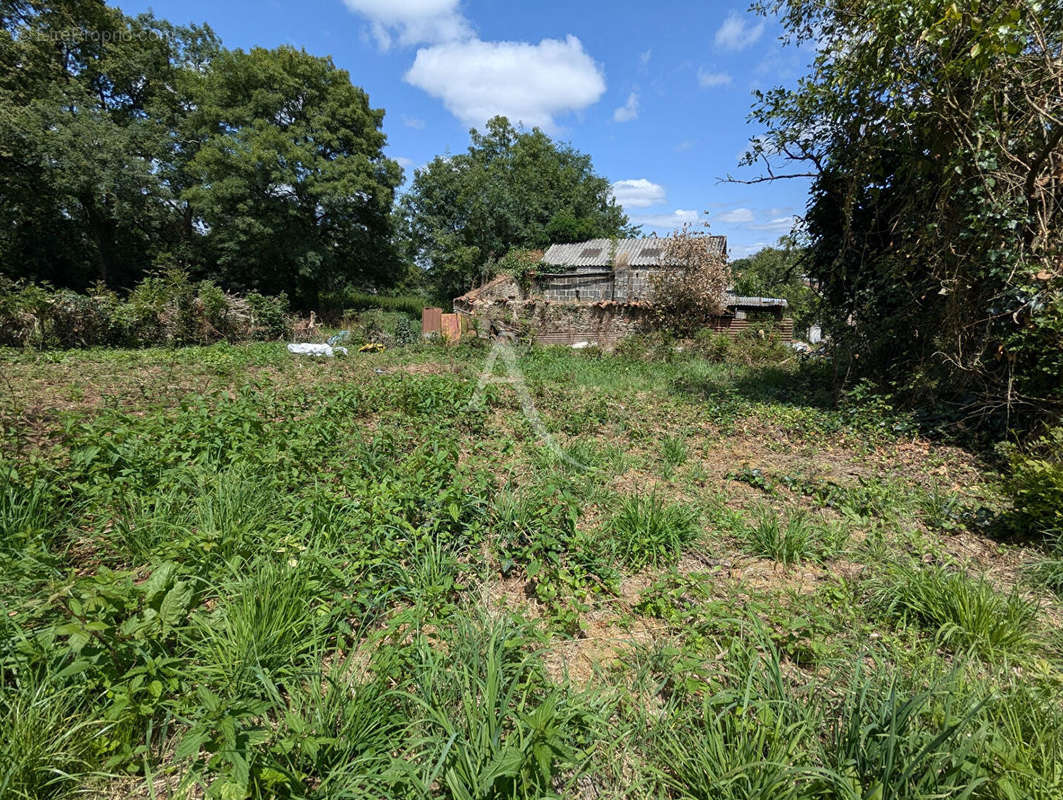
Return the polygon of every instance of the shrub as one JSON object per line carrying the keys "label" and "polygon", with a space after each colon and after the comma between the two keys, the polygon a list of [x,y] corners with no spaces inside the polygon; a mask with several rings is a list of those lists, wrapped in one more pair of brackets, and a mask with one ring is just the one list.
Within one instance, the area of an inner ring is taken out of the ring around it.
{"label": "shrub", "polygon": [[323,295],[322,300],[323,307],[335,310],[343,309],[343,316],[349,316],[362,311],[375,310],[400,313],[419,320],[421,318],[425,302],[423,298],[411,295],[398,296],[374,294],[350,289]]}
{"label": "shrub", "polygon": [[656,361],[672,361],[675,357],[675,340],[669,333],[661,331],[651,331],[649,332],[632,334],[621,339],[617,344],[614,351],[616,355],[633,360]]}
{"label": "shrub", "polygon": [[664,258],[673,268],[662,270],[653,275],[653,311],[659,324],[668,330],[681,335],[689,335],[699,328],[708,318],[721,313],[725,308],[724,293],[731,279],[726,256],[713,250],[709,245],[708,237],[687,224],[663,241]]}
{"label": "shrub", "polygon": [[178,268],[146,276],[124,300],[102,286],[93,287],[88,294],[8,281],[0,282],[0,345],[68,348],[97,346],[134,346],[175,345],[279,338],[289,331],[286,296],[267,297],[254,293],[245,298],[226,293],[210,281],[192,282],[187,274]]}
{"label": "shrub", "polygon": [[1006,488],[1013,500],[1018,523],[1026,532],[1047,538],[1063,536],[1063,427],[1055,427],[1038,440],[1026,452],[1013,454],[1011,460],[1011,474],[1006,483]]}
{"label": "shrub", "polygon": [[408,318],[402,317],[396,321],[393,334],[396,345],[408,346],[417,343],[419,336],[414,326]]}

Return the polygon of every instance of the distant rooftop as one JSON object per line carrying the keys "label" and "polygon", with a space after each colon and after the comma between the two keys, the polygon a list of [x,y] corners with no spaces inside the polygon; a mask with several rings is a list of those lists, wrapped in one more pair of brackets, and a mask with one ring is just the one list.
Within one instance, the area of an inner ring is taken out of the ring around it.
{"label": "distant rooftop", "polygon": [[[540,262],[552,266],[585,267],[610,267],[620,263],[635,267],[642,266],[649,267],[666,265],[663,259],[665,240],[656,238],[627,239],[595,239],[579,243],[550,245]],[[706,236],[706,245],[711,252],[726,254],[726,236]]]}

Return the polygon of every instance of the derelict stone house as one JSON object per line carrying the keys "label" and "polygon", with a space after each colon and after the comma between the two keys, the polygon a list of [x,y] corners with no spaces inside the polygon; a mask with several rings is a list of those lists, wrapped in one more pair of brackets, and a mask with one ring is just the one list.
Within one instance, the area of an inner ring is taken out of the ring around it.
{"label": "derelict stone house", "polygon": [[[664,241],[652,238],[615,240],[597,239],[575,244],[557,244],[550,246],[541,259],[543,268],[537,277],[544,297],[549,300],[585,302],[590,301],[650,301],[652,294],[651,276],[656,272],[670,268],[663,263]],[[722,236],[705,237],[708,250],[726,256],[726,237]]]}
{"label": "derelict stone house", "polygon": [[[609,348],[624,336],[647,329],[652,323],[653,275],[661,270],[676,269],[665,260],[663,239],[647,238],[618,240],[598,239],[574,244],[552,245],[542,256],[540,269],[523,286],[512,276],[502,275],[454,300],[455,313],[474,318],[493,331],[530,330],[537,342],[549,344],[577,344],[583,342]],[[773,326],[784,341],[792,340],[793,321],[783,316],[788,302],[780,298],[744,297],[727,294],[725,313],[705,321],[705,325],[733,336],[757,320],[755,324]],[[726,236],[706,237],[706,246],[726,256]]]}

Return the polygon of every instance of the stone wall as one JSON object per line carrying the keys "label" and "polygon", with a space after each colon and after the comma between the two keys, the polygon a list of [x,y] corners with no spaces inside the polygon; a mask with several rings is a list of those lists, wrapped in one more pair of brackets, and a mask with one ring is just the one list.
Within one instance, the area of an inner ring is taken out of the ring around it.
{"label": "stone wall", "polygon": [[[650,290],[648,269],[618,270],[615,276],[589,272],[574,274],[538,276],[527,288],[510,276],[501,276],[454,300],[454,310],[475,319],[480,336],[508,334],[520,337],[530,337],[542,344],[570,345],[585,342],[609,349],[626,336],[651,329],[653,325],[652,305],[641,298]],[[707,321],[707,326],[729,335],[736,335],[754,324],[738,313],[725,314]],[[775,324],[785,342],[792,338],[792,320],[785,318]]]}

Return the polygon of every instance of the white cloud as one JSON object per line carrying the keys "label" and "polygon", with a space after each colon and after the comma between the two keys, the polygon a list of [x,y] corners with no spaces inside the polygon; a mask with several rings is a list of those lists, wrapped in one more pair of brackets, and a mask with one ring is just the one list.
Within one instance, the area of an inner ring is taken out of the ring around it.
{"label": "white cloud", "polygon": [[747,22],[739,12],[732,11],[717,31],[714,39],[716,46],[726,50],[741,50],[754,44],[761,37],[766,24],[762,21],[755,23]]}
{"label": "white cloud", "polygon": [[619,107],[614,110],[613,118],[615,122],[626,122],[634,120],[638,117],[639,109],[639,100],[637,92],[631,92],[626,102],[623,106]]}
{"label": "white cloud", "polygon": [[397,156],[392,159],[401,166],[404,170],[408,170],[415,163],[412,159],[405,157]]}
{"label": "white cloud", "polygon": [[651,59],[653,52],[651,48],[639,54],[640,62],[643,67],[647,66]]}
{"label": "white cloud", "polygon": [[773,218],[761,223],[751,224],[747,226],[750,230],[763,231],[782,233],[789,233],[800,220],[800,218],[792,215]]}
{"label": "white cloud", "polygon": [[709,72],[700,67],[697,74],[699,84],[701,87],[706,88],[721,86],[730,84],[733,80],[731,75],[725,72]]}
{"label": "white cloud", "polygon": [[733,224],[750,223],[754,222],[754,214],[750,209],[740,207],[723,213],[717,216],[716,220],[723,223]]}
{"label": "white cloud", "polygon": [[481,125],[492,116],[501,114],[516,122],[553,130],[555,115],[584,108],[598,101],[606,87],[603,71],[584,50],[579,39],[570,35],[565,40],[545,39],[538,44],[518,42],[486,42],[475,39],[441,44],[418,50],[414,63],[404,77],[407,82],[442,100],[449,111],[467,124]]}
{"label": "white cloud", "polygon": [[673,149],[677,152],[685,152],[693,149],[696,144],[696,140],[690,139],[686,139],[679,142]]}
{"label": "white cloud", "polygon": [[729,243],[728,248],[730,256],[734,259],[743,258],[747,257],[757,252],[766,247],[772,246],[771,242],[756,242],[751,244],[735,244],[733,245]]}
{"label": "white cloud", "polygon": [[671,229],[679,228],[685,223],[697,223],[699,219],[699,213],[695,210],[677,209],[669,214],[657,214],[634,217],[632,221],[636,224],[652,228]]}
{"label": "white cloud", "polygon": [[424,129],[426,124],[423,119],[402,115],[401,119],[404,125],[411,128],[419,130]]}
{"label": "white cloud", "polygon": [[611,188],[613,196],[620,205],[626,208],[644,208],[663,203],[666,198],[665,188],[644,178],[634,179],[621,180],[613,183]]}
{"label": "white cloud", "polygon": [[370,23],[370,32],[380,48],[387,51],[397,37],[399,45],[408,46],[423,43],[438,43],[463,39],[472,36],[472,29],[468,21],[459,11],[459,0],[344,0],[349,9],[366,17]]}

